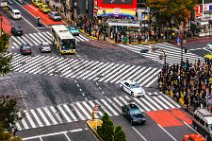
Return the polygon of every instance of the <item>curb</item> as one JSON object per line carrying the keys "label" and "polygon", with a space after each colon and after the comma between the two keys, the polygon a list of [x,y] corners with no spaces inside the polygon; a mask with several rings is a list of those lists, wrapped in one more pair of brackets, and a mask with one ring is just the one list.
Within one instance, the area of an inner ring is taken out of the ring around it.
{"label": "curb", "polygon": [[98,134],[96,130],[93,128],[91,126],[89,122],[93,120],[88,120],[86,123],[89,128],[91,131],[95,136],[98,141],[104,141]]}

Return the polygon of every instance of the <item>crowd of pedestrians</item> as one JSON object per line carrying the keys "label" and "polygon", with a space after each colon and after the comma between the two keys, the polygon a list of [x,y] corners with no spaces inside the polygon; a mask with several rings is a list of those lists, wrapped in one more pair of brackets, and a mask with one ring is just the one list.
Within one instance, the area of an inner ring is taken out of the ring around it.
{"label": "crowd of pedestrians", "polygon": [[160,91],[167,92],[173,92],[173,96],[176,101],[179,102],[180,98],[182,98],[184,102],[185,105],[190,105],[196,109],[196,108],[201,106],[205,107],[209,107],[212,103],[211,101],[212,97],[211,93],[212,79],[212,63],[210,60],[206,60],[203,62],[199,60],[194,63],[190,63],[187,59],[185,62],[181,60],[182,64],[174,64],[171,66],[164,66],[161,72],[159,73],[158,82],[159,87]]}

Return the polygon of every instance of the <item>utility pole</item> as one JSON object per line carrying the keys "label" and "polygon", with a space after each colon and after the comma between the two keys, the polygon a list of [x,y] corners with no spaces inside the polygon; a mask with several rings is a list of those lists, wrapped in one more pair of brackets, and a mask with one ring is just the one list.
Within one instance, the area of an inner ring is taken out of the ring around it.
{"label": "utility pole", "polygon": [[202,17],[204,17],[204,0],[202,0]]}
{"label": "utility pole", "polygon": [[3,19],[1,13],[0,14],[0,26],[1,32],[0,33],[0,37],[2,37],[2,29],[3,31],[2,25]]}

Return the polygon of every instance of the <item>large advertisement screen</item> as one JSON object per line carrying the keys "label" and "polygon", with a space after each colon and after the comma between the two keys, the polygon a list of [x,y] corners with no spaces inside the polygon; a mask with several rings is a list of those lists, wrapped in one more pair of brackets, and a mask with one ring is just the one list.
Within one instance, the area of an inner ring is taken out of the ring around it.
{"label": "large advertisement screen", "polygon": [[133,0],[102,0],[102,3],[105,4],[133,4]]}
{"label": "large advertisement screen", "polygon": [[98,0],[98,7],[105,8],[125,8],[129,9],[133,8],[137,8],[137,0]]}

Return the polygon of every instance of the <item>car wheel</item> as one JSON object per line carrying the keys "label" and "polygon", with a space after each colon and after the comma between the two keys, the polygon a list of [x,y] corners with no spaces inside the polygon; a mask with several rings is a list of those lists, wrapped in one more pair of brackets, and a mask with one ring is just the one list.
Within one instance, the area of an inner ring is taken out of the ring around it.
{"label": "car wheel", "polygon": [[134,124],[133,120],[130,121],[131,125],[135,125]]}

